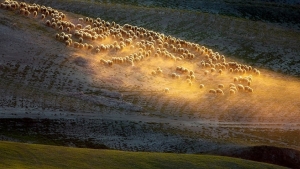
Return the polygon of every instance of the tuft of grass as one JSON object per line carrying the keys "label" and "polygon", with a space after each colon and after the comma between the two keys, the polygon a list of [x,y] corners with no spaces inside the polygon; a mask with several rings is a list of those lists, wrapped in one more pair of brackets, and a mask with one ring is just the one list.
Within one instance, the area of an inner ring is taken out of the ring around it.
{"label": "tuft of grass", "polygon": [[52,146],[30,144],[7,142],[0,142],[0,168],[32,168],[30,169],[38,168],[82,168],[108,168],[112,169],[116,168],[137,169],[141,168],[145,169],[160,168],[178,168],[176,169],[185,168],[242,168],[268,168],[266,169],[285,168],[279,166],[234,158],[218,156],[206,155],[180,154],[161,153],[139,152],[130,152],[110,150],[100,150]]}

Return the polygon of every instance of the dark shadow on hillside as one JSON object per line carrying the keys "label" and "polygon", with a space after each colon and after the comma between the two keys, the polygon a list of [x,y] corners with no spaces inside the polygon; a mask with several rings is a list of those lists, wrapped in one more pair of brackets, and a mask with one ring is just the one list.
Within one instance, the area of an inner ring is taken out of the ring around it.
{"label": "dark shadow on hillside", "polygon": [[263,146],[257,146],[247,147],[235,149],[235,148],[226,152],[219,152],[213,153],[219,155],[239,158],[256,161],[269,163],[287,167],[295,169],[299,169],[300,167],[300,151],[292,149],[287,148],[283,148],[270,146],[266,146],[262,145]]}

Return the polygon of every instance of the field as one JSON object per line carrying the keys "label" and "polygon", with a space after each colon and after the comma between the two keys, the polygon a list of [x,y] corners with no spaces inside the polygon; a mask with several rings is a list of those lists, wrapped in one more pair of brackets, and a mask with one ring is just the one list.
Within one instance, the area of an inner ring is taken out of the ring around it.
{"label": "field", "polygon": [[[120,150],[160,152],[225,154],[234,157],[236,152],[246,152],[248,147],[265,145],[289,149],[283,154],[298,164],[298,156],[289,156],[300,150],[300,122],[299,79],[300,71],[299,44],[300,36],[298,28],[283,25],[258,21],[252,21],[242,18],[176,9],[167,9],[157,6],[153,8],[109,3],[93,3],[89,1],[55,1],[33,1],[37,3],[57,9],[65,14],[65,20],[86,27],[91,23],[77,19],[88,17],[95,19],[99,17],[104,21],[112,24],[114,20],[124,30],[130,29],[130,25],[141,27],[148,32],[153,32],[157,35],[166,37],[161,48],[157,39],[153,47],[146,50],[143,43],[151,38],[144,35],[133,39],[120,50],[117,46],[129,39],[125,34],[123,40],[112,35],[115,29],[95,40],[84,37],[78,48],[73,45],[81,40],[75,34],[75,29],[71,31],[73,43],[66,45],[55,36],[61,36],[61,31],[58,26],[54,29],[45,24],[50,16],[42,20],[40,12],[35,18],[32,13],[28,16],[21,15],[18,11],[0,9],[0,55],[1,59],[0,70],[0,125],[0,139],[12,141],[92,148],[108,148]],[[227,64],[236,62],[243,65],[244,72],[231,72]],[[250,86],[251,90],[238,90],[232,95],[229,84]],[[183,41],[182,49],[189,51],[180,54],[180,50],[171,45],[174,39]],[[210,94],[211,89],[218,90],[220,84],[225,86],[221,88],[222,94]],[[221,57],[209,65],[202,66],[210,61],[206,57]],[[93,49],[79,48],[85,43],[92,45]],[[275,159],[262,160],[276,164]],[[156,55],[158,49],[163,51],[161,55]],[[139,55],[130,60],[130,56]],[[199,88],[200,84],[204,84],[204,88]],[[235,77],[240,80],[234,82]],[[215,70],[210,66],[214,64]]]}
{"label": "field", "polygon": [[145,169],[156,168],[192,168],[190,169],[199,168],[259,168],[278,169],[283,167],[246,160],[234,158],[208,155],[193,155],[183,154],[161,153],[135,152],[129,152],[110,150],[103,150],[85,149],[64,147],[40,145],[5,142],[0,142],[0,149],[1,153],[0,157],[0,167],[3,168],[72,168],[109,168],[113,169],[121,168],[136,169],[141,168]]}

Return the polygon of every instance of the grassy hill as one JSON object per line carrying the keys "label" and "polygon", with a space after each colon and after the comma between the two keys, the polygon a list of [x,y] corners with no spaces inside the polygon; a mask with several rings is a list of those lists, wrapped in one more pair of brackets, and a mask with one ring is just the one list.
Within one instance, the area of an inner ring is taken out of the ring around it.
{"label": "grassy hill", "polygon": [[64,147],[40,145],[8,142],[0,142],[0,168],[112,168],[128,168],[126,169],[135,168],[133,169],[141,168],[145,169],[150,168],[229,168],[284,168],[278,166],[245,160],[234,158],[206,155],[179,154],[159,153],[137,152],[129,152],[110,150],[105,150],[85,149]]}

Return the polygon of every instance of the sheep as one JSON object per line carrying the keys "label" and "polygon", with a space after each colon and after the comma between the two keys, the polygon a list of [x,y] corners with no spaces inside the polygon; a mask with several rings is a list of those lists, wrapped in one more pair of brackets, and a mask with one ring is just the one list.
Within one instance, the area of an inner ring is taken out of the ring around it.
{"label": "sheep", "polygon": [[157,74],[162,74],[163,71],[161,71],[163,70],[158,67],[156,71]]}
{"label": "sheep", "polygon": [[55,36],[58,41],[60,37],[60,36],[59,32],[58,34],[57,32]]}
{"label": "sheep", "polygon": [[230,95],[234,95],[236,93],[235,90],[231,89],[230,89],[229,93],[230,91]]}
{"label": "sheep", "polygon": [[68,40],[66,41],[65,42],[66,46],[70,46],[70,44],[71,44],[69,40]]}
{"label": "sheep", "polygon": [[89,44],[87,48],[89,49],[93,49],[93,45]]}
{"label": "sheep", "polygon": [[52,21],[51,26],[53,29],[56,29],[57,25],[54,21],[53,23]]}
{"label": "sheep", "polygon": [[212,89],[211,90],[210,88],[209,93],[216,94],[216,90]]}
{"label": "sheep", "polygon": [[222,69],[219,69],[218,72],[220,74],[222,74]]}
{"label": "sheep", "polygon": [[24,14],[26,15],[24,16],[29,16],[30,14],[31,13],[27,10],[25,10]]}
{"label": "sheep", "polygon": [[234,90],[236,93],[238,91],[236,87],[234,86],[235,87],[230,87],[230,90]]}
{"label": "sheep", "polygon": [[37,15],[37,11],[34,11],[33,14],[35,18]]}
{"label": "sheep", "polygon": [[153,75],[156,75],[156,71],[152,70],[154,71],[151,71],[152,76]]}
{"label": "sheep", "polygon": [[83,38],[81,36],[79,39],[79,43],[82,43],[83,42]]}
{"label": "sheep", "polygon": [[80,22],[83,22],[85,20],[82,18],[78,18],[79,23]]}
{"label": "sheep", "polygon": [[69,28],[68,26],[66,29],[67,32],[70,32],[71,30],[70,26]]}
{"label": "sheep", "polygon": [[2,3],[1,4],[1,8],[5,9],[6,8],[6,4]]}
{"label": "sheep", "polygon": [[79,47],[80,49],[84,48],[84,44],[80,43],[79,42]]}
{"label": "sheep", "polygon": [[191,75],[194,75],[194,72],[192,70],[188,73]]}
{"label": "sheep", "polygon": [[252,88],[248,86],[245,86],[244,89],[246,92],[250,90]]}
{"label": "sheep", "polygon": [[235,84],[231,83],[230,82],[229,87],[235,87]]}
{"label": "sheep", "polygon": [[109,66],[112,66],[113,64],[114,63],[110,60],[107,61],[107,62]]}
{"label": "sheep", "polygon": [[253,89],[251,87],[249,90],[248,88],[248,92],[253,93]]}
{"label": "sheep", "polygon": [[255,75],[259,76],[260,75],[260,71],[255,68],[254,70],[253,68]]}
{"label": "sheep", "polygon": [[176,73],[172,73],[171,76],[174,80],[176,77]]}
{"label": "sheep", "polygon": [[78,48],[79,47],[79,43],[78,42],[74,42],[74,46],[73,44],[74,48]]}
{"label": "sheep", "polygon": [[223,84],[219,84],[218,87],[218,88],[222,89],[220,88],[224,88],[224,85]]}
{"label": "sheep", "polygon": [[61,27],[60,25],[58,29],[61,31],[63,31],[63,26],[61,24]]}
{"label": "sheep", "polygon": [[193,80],[195,79],[195,75],[190,75],[190,79]]}
{"label": "sheep", "polygon": [[237,84],[238,90],[244,90],[244,86],[242,84],[238,84],[238,86]]}
{"label": "sheep", "polygon": [[205,70],[207,71],[204,71],[204,75],[208,75],[209,71]]}
{"label": "sheep", "polygon": [[204,87],[204,84],[200,84],[199,87],[201,89],[205,88]]}
{"label": "sheep", "polygon": [[41,17],[42,20],[45,19],[45,14],[42,14]]}
{"label": "sheep", "polygon": [[164,91],[165,93],[169,93],[169,88],[165,88]]}
{"label": "sheep", "polygon": [[224,94],[223,90],[219,89],[217,89],[216,92],[218,94],[224,95]]}
{"label": "sheep", "polygon": [[212,73],[216,71],[216,69],[215,68],[211,68],[211,71]]}
{"label": "sheep", "polygon": [[238,78],[236,77],[234,77],[234,82],[238,82]]}
{"label": "sheep", "polygon": [[78,29],[82,29],[82,25],[81,24],[77,24],[76,27]]}

